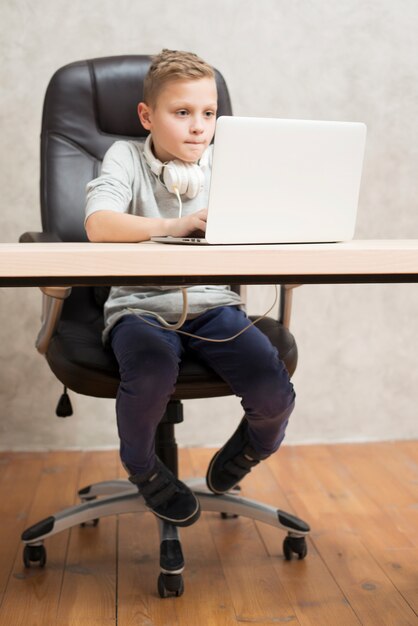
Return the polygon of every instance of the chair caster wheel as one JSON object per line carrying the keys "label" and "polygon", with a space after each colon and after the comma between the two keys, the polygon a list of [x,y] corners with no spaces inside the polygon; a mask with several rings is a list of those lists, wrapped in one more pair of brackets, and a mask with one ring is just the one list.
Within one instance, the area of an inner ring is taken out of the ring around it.
{"label": "chair caster wheel", "polygon": [[[99,522],[99,518],[95,518],[95,519],[80,523],[80,527],[95,527],[97,526]],[[96,500],[98,496],[86,496],[79,493],[81,502],[85,503]],[[85,490],[81,490],[82,492]]]}
{"label": "chair caster wheel", "polygon": [[27,544],[24,548],[23,553],[23,560],[25,568],[30,568],[32,563],[36,563],[42,568],[46,565],[46,550],[43,544],[37,545],[31,545]]}
{"label": "chair caster wheel", "polygon": [[283,551],[285,559],[288,561],[292,560],[294,553],[298,555],[298,559],[301,560],[305,558],[307,554],[307,545],[305,537],[301,537],[287,536],[283,543]]}
{"label": "chair caster wheel", "polygon": [[[240,516],[238,514],[232,513],[221,512],[220,515],[221,515],[221,519],[232,519],[237,518]],[[241,486],[238,484],[233,487],[229,493],[232,495],[238,495],[241,490]]]}
{"label": "chair caster wheel", "polygon": [[95,527],[97,526],[99,522],[99,518],[96,518],[86,522],[82,522],[80,525],[80,527]]}
{"label": "chair caster wheel", "polygon": [[158,580],[158,592],[161,598],[174,597],[178,597],[182,595],[184,591],[184,585],[183,578],[181,574],[170,574],[160,573]]}

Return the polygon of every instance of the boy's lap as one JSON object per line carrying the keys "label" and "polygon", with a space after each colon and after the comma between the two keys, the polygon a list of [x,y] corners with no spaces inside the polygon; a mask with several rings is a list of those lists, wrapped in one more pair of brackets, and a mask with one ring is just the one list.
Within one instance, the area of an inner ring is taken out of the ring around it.
{"label": "boy's lap", "polygon": [[174,332],[163,329],[156,319],[151,316],[139,316],[131,314],[122,317],[115,325],[111,331],[110,338],[111,347],[117,359],[120,352],[155,352],[161,350],[167,350],[167,352],[175,352],[178,357],[182,351],[180,338]]}
{"label": "boy's lap", "polygon": [[[118,320],[111,332],[110,339],[112,349],[118,361],[130,353],[154,354],[164,352],[172,359],[173,353],[180,358],[184,349],[196,355],[219,373],[225,374],[228,370],[247,370],[250,365],[254,371],[259,365],[268,363],[277,352],[270,341],[256,326],[249,326],[250,320],[240,308],[235,306],[225,306],[212,309],[186,322],[182,328],[187,332],[203,337],[208,340],[182,335],[174,331],[164,329],[153,316],[137,316],[133,314],[127,315]],[[209,340],[227,339],[244,330],[237,338],[222,342]],[[143,317],[154,325],[146,323]]]}

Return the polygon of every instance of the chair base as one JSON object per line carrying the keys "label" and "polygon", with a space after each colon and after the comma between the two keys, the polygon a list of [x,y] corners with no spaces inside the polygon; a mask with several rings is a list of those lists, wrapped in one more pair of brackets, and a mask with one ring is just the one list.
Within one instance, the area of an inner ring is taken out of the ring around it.
{"label": "chair base", "polygon": [[[64,530],[78,525],[97,524],[101,517],[130,513],[142,513],[149,512],[142,497],[135,486],[127,480],[113,480],[93,484],[79,491],[81,503],[63,510],[35,524],[22,533],[22,540],[25,544],[23,556],[25,567],[30,567],[33,562],[42,567],[46,564],[46,550],[43,544],[45,539]],[[287,534],[283,544],[284,557],[289,561],[295,553],[300,560],[306,556],[307,550],[305,537],[311,530],[306,522],[288,513],[253,500],[236,495],[233,491],[222,495],[216,495],[209,491],[203,478],[198,478],[184,481],[194,492],[199,499],[202,511],[220,512],[223,517],[242,516],[285,530]],[[158,591],[161,597],[178,596],[182,594],[184,589],[182,575],[184,563],[178,528],[157,519],[160,538],[160,575],[158,581]]]}

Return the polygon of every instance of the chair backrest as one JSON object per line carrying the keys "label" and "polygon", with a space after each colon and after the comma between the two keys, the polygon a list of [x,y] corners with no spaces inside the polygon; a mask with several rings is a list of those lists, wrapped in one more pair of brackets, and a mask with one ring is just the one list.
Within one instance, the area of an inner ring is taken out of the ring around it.
{"label": "chair backrest", "polygon": [[[113,142],[119,139],[131,139],[146,138],[147,132],[141,125],[136,112],[138,102],[142,101],[143,81],[151,62],[151,57],[143,55],[109,57],[80,61],[64,66],[55,73],[50,82],[45,97],[42,122],[41,143],[41,207],[43,231],[56,234],[64,241],[87,241],[84,226],[85,188],[87,183],[98,175],[104,155]],[[218,115],[232,115],[228,91],[222,75],[215,70],[218,89]]]}
{"label": "chair backrest", "polygon": [[[84,227],[85,185],[99,174],[104,154],[114,141],[121,139],[140,139],[146,137],[147,132],[140,124],[136,111],[143,94],[143,81],[151,62],[151,56],[137,55],[109,57],[76,62],[59,69],[51,79],[45,96],[41,138],[41,207],[43,232],[59,236],[62,241],[87,241]],[[115,397],[119,383],[119,371],[115,358],[109,349],[103,349],[101,334],[103,327],[103,303],[107,296],[109,287],[74,287],[70,295],[64,302],[59,325],[50,342],[45,356],[52,370],[61,382],[78,393],[100,397]],[[176,398],[194,398],[227,395],[233,393],[223,380],[190,355],[182,360],[180,375],[176,390]],[[275,345],[279,345],[289,371],[293,372],[296,365],[297,351],[293,337],[269,317],[260,324]],[[215,70],[218,92],[218,115],[231,115],[232,111],[227,87],[221,74]]]}

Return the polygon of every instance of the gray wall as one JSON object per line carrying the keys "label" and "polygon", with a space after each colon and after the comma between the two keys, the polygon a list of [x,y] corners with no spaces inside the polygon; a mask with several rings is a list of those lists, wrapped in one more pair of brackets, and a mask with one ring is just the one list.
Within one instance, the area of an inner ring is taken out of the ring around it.
{"label": "gray wall", "polygon": [[[0,218],[1,241],[15,242],[23,230],[38,230],[39,129],[43,97],[49,78],[57,67],[78,59],[124,53],[155,53],[163,47],[193,50],[223,71],[229,85],[236,114],[315,119],[358,120],[368,124],[368,139],[356,238],[417,238],[418,94],[418,9],[415,0],[355,0],[338,2],[298,0],[213,0],[209,3],[196,0],[113,1],[107,0],[40,0],[34,2],[2,0],[0,8],[1,40],[0,96],[1,126],[0,178],[2,202]],[[368,440],[417,437],[418,295],[416,285],[305,286],[295,290],[292,328],[297,336],[300,350],[300,364],[294,379],[298,395],[297,407],[288,430],[288,442]],[[0,431],[2,448],[97,447],[117,445],[113,402],[73,396],[76,415],[67,421],[54,418],[55,403],[62,389],[33,347],[40,316],[40,292],[36,289],[0,289]],[[232,430],[241,412],[238,399],[187,402],[187,422],[178,430],[182,444],[217,444]],[[263,312],[273,298],[273,288],[250,288],[250,311]]]}

